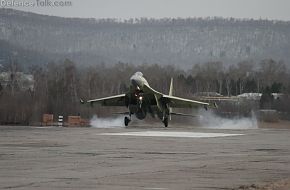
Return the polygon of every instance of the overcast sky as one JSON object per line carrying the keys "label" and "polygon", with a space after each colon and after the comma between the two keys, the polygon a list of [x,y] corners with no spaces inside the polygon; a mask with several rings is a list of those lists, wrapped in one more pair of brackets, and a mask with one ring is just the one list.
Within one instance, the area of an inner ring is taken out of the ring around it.
{"label": "overcast sky", "polygon": [[[44,14],[68,17],[102,18],[121,18],[123,19],[141,17],[159,18],[168,17],[206,17],[211,16],[242,18],[252,18],[259,19],[259,18],[275,20],[286,20],[290,21],[290,0],[69,0],[74,4],[70,7],[57,7],[59,8],[51,7],[43,7],[45,8],[36,7],[16,8],[19,9]],[[36,2],[36,0],[20,0],[23,1]]]}

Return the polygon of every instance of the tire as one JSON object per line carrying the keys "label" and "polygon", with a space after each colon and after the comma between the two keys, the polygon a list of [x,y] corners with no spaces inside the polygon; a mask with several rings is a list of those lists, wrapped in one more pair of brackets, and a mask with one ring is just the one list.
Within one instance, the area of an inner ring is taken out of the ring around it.
{"label": "tire", "polygon": [[163,123],[165,127],[168,127],[168,118],[164,118]]}
{"label": "tire", "polygon": [[126,118],[125,116],[124,121],[125,126],[129,126],[128,125],[130,121],[130,120],[127,116]]}

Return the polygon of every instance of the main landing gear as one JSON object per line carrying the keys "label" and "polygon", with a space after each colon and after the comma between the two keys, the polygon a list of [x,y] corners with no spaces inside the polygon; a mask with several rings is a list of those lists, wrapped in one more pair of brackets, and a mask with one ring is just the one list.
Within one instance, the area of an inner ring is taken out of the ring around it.
{"label": "main landing gear", "polygon": [[125,127],[126,125],[127,127],[130,122],[131,120],[129,117],[125,117],[124,120]]}
{"label": "main landing gear", "polygon": [[167,127],[168,127],[168,119],[169,118],[165,117],[162,122],[163,122],[164,126]]}

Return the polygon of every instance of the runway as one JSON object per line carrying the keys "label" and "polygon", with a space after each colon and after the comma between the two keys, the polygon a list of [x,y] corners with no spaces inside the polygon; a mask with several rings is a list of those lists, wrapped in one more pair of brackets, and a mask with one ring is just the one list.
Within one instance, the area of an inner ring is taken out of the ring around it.
{"label": "runway", "polygon": [[240,189],[244,187],[256,186],[290,178],[290,130],[282,129],[264,129],[226,130],[180,127],[162,128],[149,126],[140,128],[136,127],[112,129],[80,128],[36,127],[2,127],[0,129],[0,189],[110,189],[165,190],[186,189],[210,190],[217,189]]}
{"label": "runway", "polygon": [[151,137],[174,137],[179,138],[177,137],[184,138],[204,138],[221,137],[238,136],[244,134],[234,134],[216,133],[205,133],[187,132],[181,132],[155,131],[144,131],[140,132],[131,132],[113,133],[100,133],[99,135],[118,136],[132,136]]}

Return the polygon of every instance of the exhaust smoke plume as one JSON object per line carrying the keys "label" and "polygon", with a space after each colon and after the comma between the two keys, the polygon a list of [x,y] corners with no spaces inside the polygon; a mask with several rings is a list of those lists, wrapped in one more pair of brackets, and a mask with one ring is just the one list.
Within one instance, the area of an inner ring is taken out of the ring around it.
{"label": "exhaust smoke plume", "polygon": [[96,128],[120,128],[124,127],[123,120],[125,119],[122,117],[106,118],[100,118],[97,116],[93,116],[93,117],[90,121],[90,126]]}
{"label": "exhaust smoke plume", "polygon": [[201,116],[199,119],[202,126],[202,127],[220,129],[257,129],[258,127],[257,121],[256,117],[254,113],[252,113],[251,117],[245,118],[225,118],[215,115],[213,112],[209,111],[203,112],[205,111],[201,111]]}

